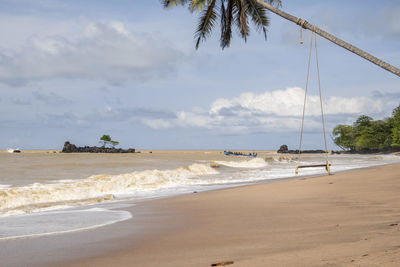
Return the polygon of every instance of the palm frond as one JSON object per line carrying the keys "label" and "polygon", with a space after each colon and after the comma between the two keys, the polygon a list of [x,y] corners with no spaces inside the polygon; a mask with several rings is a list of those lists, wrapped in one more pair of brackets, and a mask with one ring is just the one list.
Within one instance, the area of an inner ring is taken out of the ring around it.
{"label": "palm frond", "polygon": [[256,29],[260,32],[262,31],[266,40],[267,36],[267,28],[269,25],[269,19],[267,16],[265,8],[261,5],[253,0],[247,0],[246,2],[248,10],[249,15],[250,15],[253,22],[256,27]]}
{"label": "palm frond", "polygon": [[244,0],[236,0],[234,6],[235,6],[235,10],[234,14],[236,25],[242,38],[246,41],[247,41],[247,37],[249,34],[250,29],[249,26],[247,18],[247,8],[246,1]]}
{"label": "palm frond", "polygon": [[162,4],[164,8],[171,8],[175,6],[181,5],[185,5],[189,0],[161,0]]}
{"label": "palm frond", "polygon": [[207,5],[208,3],[209,5],[210,0],[191,0],[189,7],[189,10],[192,12],[196,11],[197,12],[204,9]]}
{"label": "palm frond", "polygon": [[200,42],[205,39],[210,35],[213,28],[215,24],[217,18],[217,14],[214,9],[216,1],[217,0],[211,0],[208,5],[206,9],[203,10],[200,19],[195,36],[197,38],[196,45],[196,49],[198,49]]}
{"label": "palm frond", "polygon": [[234,0],[228,0],[228,4],[225,11],[225,25],[223,28],[221,24],[221,29],[223,29],[225,30],[221,32],[221,38],[220,42],[222,49],[223,49],[230,46],[232,35],[232,26],[234,7]]}
{"label": "palm frond", "polygon": [[[267,39],[267,28],[269,25],[268,12],[257,0],[160,0],[164,7],[168,8],[176,6],[189,4],[189,8],[190,12],[200,12],[199,22],[195,34],[196,44],[195,46],[197,50],[201,42],[208,38],[217,22],[219,18],[221,31],[220,40],[220,45],[223,49],[230,46],[232,35],[232,23],[238,31],[238,33],[246,42],[250,32],[249,20],[251,20],[255,26],[258,32],[263,32],[264,38]],[[278,8],[282,6],[281,0],[261,0],[277,7]],[[215,8],[217,2],[220,8]]]}
{"label": "palm frond", "polygon": [[224,0],[221,1],[220,14],[220,24],[221,30],[220,43],[221,47],[224,47],[224,34],[226,30],[226,22],[227,22],[225,6]]}

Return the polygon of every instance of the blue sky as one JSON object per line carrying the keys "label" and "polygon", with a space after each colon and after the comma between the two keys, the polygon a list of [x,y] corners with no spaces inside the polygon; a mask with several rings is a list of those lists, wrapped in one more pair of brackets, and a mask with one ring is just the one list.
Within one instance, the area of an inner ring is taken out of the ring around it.
{"label": "blue sky", "polygon": [[[158,1],[121,1],[2,0],[0,14],[0,148],[19,147],[23,149],[61,148],[66,139],[79,145],[97,145],[100,135],[108,134],[122,146],[143,149],[277,149],[282,143],[296,149],[298,143],[308,51],[309,33],[303,32],[304,45],[299,45],[299,27],[273,14],[269,15],[271,21],[267,41],[253,29],[247,43],[234,34],[231,47],[222,51],[218,43],[218,26],[210,39],[195,50],[193,37],[198,16],[181,7],[165,10]],[[319,37],[318,39],[321,78],[328,135],[336,124],[349,124],[363,113],[379,120],[390,115],[392,110],[400,104],[400,78]],[[388,1],[346,1],[342,0],[304,1],[283,0],[282,10],[306,20],[396,66],[400,67],[400,22],[400,1]],[[304,147],[319,148],[323,145],[318,107],[317,80],[314,65],[311,71]],[[329,148],[336,148],[330,140]]]}

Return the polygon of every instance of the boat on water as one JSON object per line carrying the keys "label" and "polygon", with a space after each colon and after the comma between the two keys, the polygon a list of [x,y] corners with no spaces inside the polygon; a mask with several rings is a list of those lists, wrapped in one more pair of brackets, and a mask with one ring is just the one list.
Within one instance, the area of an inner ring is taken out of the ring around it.
{"label": "boat on water", "polygon": [[223,153],[227,156],[235,156],[250,157],[257,157],[257,153],[254,153],[256,152],[246,154],[241,152],[223,151],[225,152]]}

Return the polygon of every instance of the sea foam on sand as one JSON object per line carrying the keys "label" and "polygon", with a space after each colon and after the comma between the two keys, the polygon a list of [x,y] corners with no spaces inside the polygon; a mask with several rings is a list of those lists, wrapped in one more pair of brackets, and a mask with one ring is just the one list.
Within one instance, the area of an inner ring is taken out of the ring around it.
{"label": "sea foam on sand", "polygon": [[[246,159],[240,158],[229,158],[229,160],[197,160],[193,163],[182,167],[162,170],[150,169],[118,174],[105,174],[93,175],[83,179],[69,179],[55,180],[51,182],[41,182],[20,186],[0,186],[0,238],[10,238],[66,232],[97,227],[130,218],[130,214],[124,211],[117,211],[104,208],[107,203],[115,203],[119,201],[132,200],[136,201],[151,198],[171,196],[196,191],[200,191],[270,180],[274,179],[294,177],[294,169],[297,163],[293,160],[280,161],[276,160],[266,162],[263,158]],[[330,158],[333,172],[395,162],[399,162],[400,157],[392,155],[335,155]],[[326,173],[323,168],[302,169],[300,175],[314,175]],[[317,163],[324,157],[318,156],[304,156],[301,161],[309,164]],[[41,224],[44,220],[49,224]]]}

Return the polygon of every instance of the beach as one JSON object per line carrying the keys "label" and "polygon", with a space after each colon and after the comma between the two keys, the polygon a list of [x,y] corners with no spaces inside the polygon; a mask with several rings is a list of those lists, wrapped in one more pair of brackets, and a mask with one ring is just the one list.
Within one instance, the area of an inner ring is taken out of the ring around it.
{"label": "beach", "polygon": [[212,1],[109,1],[16,0],[4,1],[0,13],[2,42],[0,48],[0,123],[0,267],[86,267],[131,266],[135,267],[266,266],[341,266],[400,266],[400,79],[399,27],[400,1],[347,1],[345,10],[338,1],[284,1],[280,0]]}
{"label": "beach", "polygon": [[233,266],[398,266],[400,262],[400,164],[375,167],[327,176],[297,179],[194,194],[168,199],[158,200],[143,204],[150,206],[154,213],[163,215],[150,218],[148,228],[152,229],[156,223],[162,230],[139,244],[135,240],[135,236],[123,237],[133,244],[114,252],[93,258],[73,262],[71,266],[210,266],[215,263],[234,261]]}
{"label": "beach", "polygon": [[71,232],[0,240],[2,261],[5,266],[186,266],[208,266],[219,263],[232,263],[237,266],[398,266],[400,259],[400,163],[334,173],[330,175],[308,176],[236,186],[232,188],[217,188],[212,190],[185,192],[179,195],[110,204],[109,210],[129,212],[131,217],[105,226]]}

